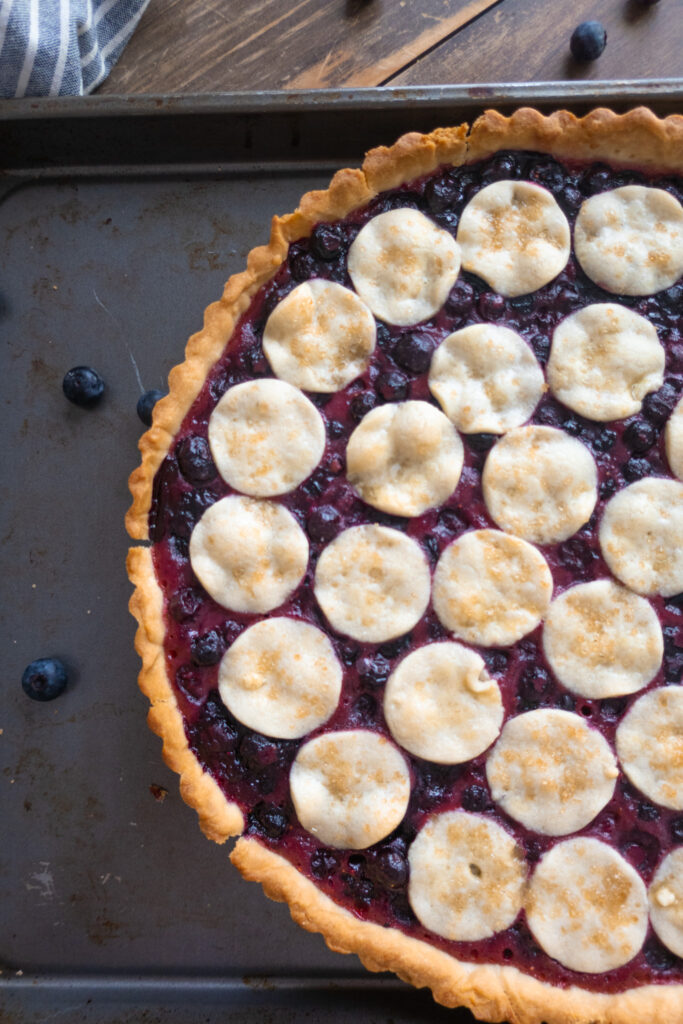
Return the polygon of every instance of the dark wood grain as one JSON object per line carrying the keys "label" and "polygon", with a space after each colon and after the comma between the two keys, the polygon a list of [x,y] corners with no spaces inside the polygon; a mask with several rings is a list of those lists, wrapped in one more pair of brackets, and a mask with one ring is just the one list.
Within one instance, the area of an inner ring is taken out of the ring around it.
{"label": "dark wood grain", "polygon": [[100,93],[169,93],[378,85],[500,0],[266,0],[152,0],[117,66],[100,89]]}
{"label": "dark wood grain", "polygon": [[[683,77],[683,0],[664,0],[653,6],[645,6],[635,0],[574,0],[570,4],[548,0],[505,0],[505,2],[464,28],[447,41],[390,79],[392,85],[469,82],[482,82]],[[600,20],[607,28],[607,45],[601,57],[592,63],[580,64],[570,58],[569,39],[575,26],[583,20]]]}

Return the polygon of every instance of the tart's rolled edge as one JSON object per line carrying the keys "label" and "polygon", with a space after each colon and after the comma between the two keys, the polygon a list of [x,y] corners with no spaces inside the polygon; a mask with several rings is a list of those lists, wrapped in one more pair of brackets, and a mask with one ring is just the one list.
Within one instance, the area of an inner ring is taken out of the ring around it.
{"label": "tart's rolled edge", "polygon": [[128,479],[133,502],[126,516],[126,528],[133,539],[147,539],[154,478],[185,416],[199,392],[210,369],[222,354],[241,315],[246,311],[253,296],[262,285],[272,278],[286,257],[290,243],[308,236],[317,223],[336,221],[365,205],[380,192],[421,176],[444,164],[460,165],[466,156],[467,123],[454,128],[438,129],[427,135],[412,132],[403,136],[392,146],[373,149],[367,154],[361,169],[342,169],[334,175],[328,188],[305,193],[296,212],[272,219],[270,239],[267,245],[254,248],[248,253],[246,270],[231,277],[226,284],[221,299],[206,308],[203,328],[189,339],[183,363],[174,367],[169,376],[169,394],[154,406],[152,427],[140,439],[141,463]]}
{"label": "tart's rolled edge", "polygon": [[509,965],[467,963],[396,930],[356,918],[352,913],[337,905],[285,859],[253,838],[243,836],[237,842],[230,858],[246,880],[260,883],[268,897],[274,901],[287,903],[293,920],[306,930],[321,933],[328,947],[336,952],[358,955],[365,967],[373,972],[390,971],[417,988],[429,987],[436,1001],[450,1008],[465,1006],[480,1020],[513,1024],[610,1024],[683,1024],[683,1000],[680,986],[649,985],[612,994],[594,993],[576,986],[563,989],[538,980]]}
{"label": "tart's rolled edge", "polygon": [[569,160],[586,161],[606,160],[613,164],[640,167],[649,170],[680,173],[683,166],[683,116],[674,114],[661,119],[647,107],[637,107],[623,114],[617,114],[606,108],[597,108],[582,117],[564,110],[545,115],[532,108],[520,108],[508,117],[490,109],[476,120],[468,137],[468,162],[480,160],[500,150],[515,149],[538,151]]}
{"label": "tart's rolled edge", "polygon": [[151,549],[142,547],[129,548],[127,563],[129,578],[136,587],[129,603],[129,610],[138,623],[135,639],[135,647],[143,663],[139,676],[139,687],[151,702],[147,720],[150,729],[163,739],[163,757],[168,766],[180,776],[180,792],[183,800],[197,811],[201,829],[208,838],[221,843],[231,836],[240,834],[244,828],[244,819],[240,807],[227,799],[213,777],[202,769],[189,747],[185,733],[183,720],[166,672],[163,645],[164,635],[163,596],[156,579]]}

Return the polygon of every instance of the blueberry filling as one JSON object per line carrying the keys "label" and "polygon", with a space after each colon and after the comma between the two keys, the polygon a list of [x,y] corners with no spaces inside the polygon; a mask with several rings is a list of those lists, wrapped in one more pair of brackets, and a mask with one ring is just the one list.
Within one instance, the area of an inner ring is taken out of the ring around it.
{"label": "blueberry filling", "polygon": [[[510,821],[493,802],[486,780],[484,755],[464,765],[438,765],[408,756],[412,780],[411,804],[399,831],[364,852],[326,849],[300,827],[289,799],[288,776],[299,742],[273,740],[245,728],[225,709],[217,693],[218,664],[225,650],[258,616],[227,614],[199,586],[187,558],[189,537],[202,512],[232,490],[218,477],[206,435],[211,411],[227,389],[254,376],[272,375],[261,349],[262,331],[271,309],[299,282],[318,276],[350,286],[346,265],[348,249],[359,229],[372,215],[406,205],[421,210],[454,232],[464,205],[483,185],[509,177],[532,181],[552,191],[571,222],[584,198],[616,186],[643,180],[635,171],[618,174],[601,164],[566,167],[551,159],[520,153],[502,153],[478,166],[449,170],[383,196],[337,225],[318,225],[310,238],[296,243],[276,276],[261,289],[236,327],[234,341],[211,372],[156,477],[150,523],[156,571],[166,599],[166,659],[192,751],[244,813],[247,832],[282,854],[334,899],[364,919],[392,925],[470,962],[509,962],[535,976],[563,986],[575,983],[577,976],[549,958],[535,943],[522,917],[508,930],[478,943],[449,942],[426,931],[415,918],[407,898],[409,844],[431,813],[456,808],[500,819],[517,838],[529,864],[534,866],[553,842]],[[573,256],[556,280],[530,295],[504,299],[472,274],[462,273],[439,313],[411,330],[377,322],[377,345],[370,369],[341,392],[315,398],[326,422],[328,442],[322,463],[296,491],[277,498],[297,519],[309,539],[312,567],[326,545],[347,527],[372,521],[403,530],[420,543],[432,566],[447,544],[470,528],[494,527],[483,500],[480,473],[497,436],[487,433],[464,436],[465,466],[459,486],[443,508],[406,520],[375,511],[359,499],[344,477],[346,442],[361,418],[378,405],[410,399],[432,400],[425,379],[434,349],[447,334],[468,324],[491,320],[522,333],[542,363],[547,362],[553,330],[564,317],[590,303],[615,299],[587,280]],[[531,421],[564,430],[590,447],[598,468],[599,503],[592,521],[565,542],[544,549],[557,589],[609,575],[596,536],[605,503],[618,489],[647,475],[669,474],[661,433],[683,385],[682,284],[651,298],[622,300],[653,320],[667,349],[666,382],[646,398],[640,415],[606,425],[584,419],[546,394]],[[294,615],[327,630],[344,669],[343,699],[325,729],[369,728],[388,736],[382,710],[383,689],[394,666],[412,649],[449,635],[430,609],[410,635],[377,646],[332,634],[312,595],[312,568],[301,587],[275,614]],[[587,701],[566,692],[545,662],[539,631],[509,648],[482,650],[488,672],[500,682],[507,717],[536,707],[555,707],[581,714],[613,744],[615,730],[635,697]],[[683,816],[650,803],[631,787],[619,785],[610,804],[583,832],[605,839],[625,856],[648,884],[664,852],[683,841]],[[583,986],[616,991],[632,985],[683,977],[681,962],[651,935],[632,963],[603,975],[580,977]],[[665,658],[654,686],[683,680],[683,596],[651,600],[665,631]],[[657,183],[683,198],[683,181],[669,178]]]}

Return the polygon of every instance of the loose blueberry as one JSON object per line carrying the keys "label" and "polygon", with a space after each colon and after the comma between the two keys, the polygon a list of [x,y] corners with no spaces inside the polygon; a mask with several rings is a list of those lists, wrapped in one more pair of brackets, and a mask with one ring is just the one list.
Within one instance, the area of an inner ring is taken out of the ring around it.
{"label": "loose blueberry", "polygon": [[432,347],[428,339],[422,336],[406,334],[401,337],[394,348],[394,356],[399,365],[412,373],[419,374],[427,371],[431,361]]}
{"label": "loose blueberry", "polygon": [[337,855],[326,849],[322,848],[315,851],[311,857],[311,872],[317,879],[328,878],[335,872],[339,865],[339,861]]}
{"label": "loose blueberry", "polygon": [[239,742],[238,753],[241,760],[250,771],[257,772],[263,768],[278,763],[280,752],[277,743],[259,734],[246,733]]}
{"label": "loose blueberry", "polygon": [[385,889],[396,890],[406,886],[408,879],[408,864],[406,858],[396,850],[390,849],[380,850],[375,860],[368,865],[368,873],[372,879]]}
{"label": "loose blueberry", "polygon": [[357,669],[360,680],[365,685],[376,687],[383,686],[386,682],[391,671],[391,663],[379,653],[363,655],[357,663]]}
{"label": "loose blueberry", "polygon": [[460,278],[456,283],[452,289],[446,301],[446,306],[447,312],[455,316],[465,317],[470,311],[474,302],[474,291],[471,285]]}
{"label": "loose blueberry", "polygon": [[342,663],[348,667],[354,665],[358,658],[359,654],[359,647],[354,641],[347,641],[340,645],[339,653]]}
{"label": "loose blueberry", "polygon": [[411,643],[412,637],[410,633],[401,636],[385,642],[379,648],[379,654],[384,657],[391,659],[397,657],[408,649]]}
{"label": "loose blueberry", "polygon": [[351,721],[359,727],[367,726],[372,724],[378,711],[377,702],[374,697],[367,693],[362,693],[356,700],[352,707],[350,717]]}
{"label": "loose blueberry", "polygon": [[623,435],[623,440],[626,446],[635,454],[640,454],[648,450],[655,442],[657,438],[657,433],[655,428],[651,423],[643,419],[639,418],[630,422],[625,429]]}
{"label": "loose blueberry", "polygon": [[192,435],[182,439],[176,448],[176,456],[181,473],[188,482],[195,484],[206,482],[214,478],[217,472],[216,468],[207,439],[198,435]]}
{"label": "loose blueberry", "polygon": [[683,843],[683,817],[680,816],[671,820],[670,829],[671,836],[674,842],[679,843]]}
{"label": "loose blueberry", "polygon": [[489,805],[489,793],[485,787],[478,785],[472,785],[465,789],[462,795],[462,806],[465,810],[473,812],[479,812],[485,810]]}
{"label": "loose blueberry", "polygon": [[529,180],[550,190],[559,190],[563,184],[565,179],[565,172],[559,164],[551,159],[541,159],[533,162],[528,171]]}
{"label": "loose blueberry", "polygon": [[497,435],[489,433],[479,433],[467,435],[466,439],[469,446],[472,450],[478,453],[483,453],[488,452],[498,439]]}
{"label": "loose blueberry", "polygon": [[601,702],[600,711],[603,718],[607,721],[614,722],[622,715],[626,707],[627,703],[625,698],[611,698]]}
{"label": "loose blueberry", "polygon": [[177,537],[189,541],[193,529],[205,510],[215,502],[215,496],[211,491],[203,491],[187,492],[183,493],[178,500],[177,507],[173,515],[172,524],[173,530]]}
{"label": "loose blueberry", "polygon": [[343,423],[337,420],[331,420],[328,424],[328,431],[330,438],[335,440],[341,438],[344,434],[346,429]]}
{"label": "loose blueberry", "polygon": [[660,816],[660,812],[657,807],[649,803],[639,801],[637,814],[639,819],[645,821],[653,821],[658,820]]}
{"label": "loose blueberry", "polygon": [[342,878],[345,884],[344,891],[346,895],[353,899],[357,903],[363,906],[367,906],[373,899],[375,895],[375,890],[372,882],[365,878],[351,875],[343,875]]}
{"label": "loose blueberry", "polygon": [[576,704],[574,697],[570,693],[565,693],[560,695],[557,701],[557,705],[561,710],[574,711]]}
{"label": "loose blueberry", "polygon": [[94,405],[101,399],[105,387],[103,378],[93,368],[86,366],[78,366],[68,370],[63,379],[62,386],[65,397],[72,403],[82,407],[90,407]]}
{"label": "loose blueberry", "polygon": [[590,443],[594,450],[599,453],[605,453],[613,447],[616,441],[616,432],[610,429],[603,429],[596,435],[592,439]]}
{"label": "loose blueberry", "polygon": [[606,44],[607,34],[603,25],[597,21],[587,21],[578,25],[572,34],[570,41],[570,47],[571,53],[575,60],[582,62],[589,62],[597,59],[603,52]]}
{"label": "loose blueberry", "polygon": [[425,198],[430,212],[434,214],[441,214],[461,198],[461,192],[457,182],[447,176],[440,179],[435,179],[428,183],[425,189]]}
{"label": "loose blueberry", "polygon": [[306,528],[310,538],[315,542],[323,543],[330,541],[338,532],[341,518],[339,510],[331,505],[323,505],[313,509],[308,516],[306,523]]}
{"label": "loose blueberry", "polygon": [[680,960],[671,952],[667,949],[653,936],[645,945],[643,949],[645,958],[649,966],[654,969],[660,971],[669,971],[680,965]]}
{"label": "loose blueberry", "polygon": [[504,674],[507,669],[509,661],[509,656],[504,650],[489,649],[482,652],[482,656],[484,660],[488,670],[491,675],[498,677]]}
{"label": "loose blueberry", "polygon": [[388,371],[380,374],[377,380],[376,388],[380,396],[386,401],[402,401],[407,397],[409,384],[408,378],[400,371]]}
{"label": "loose blueberry", "polygon": [[454,537],[465,529],[468,524],[467,520],[463,516],[462,510],[456,511],[455,509],[445,508],[440,511],[438,518],[438,528],[440,532],[449,537]]}
{"label": "loose blueberry", "polygon": [[626,481],[633,482],[642,479],[652,473],[652,467],[648,459],[633,457],[622,467],[622,473]]}
{"label": "loose blueberry", "polygon": [[360,422],[366,414],[374,408],[376,400],[373,392],[369,391],[362,391],[354,396],[350,403],[349,410],[352,417],[356,422]]}
{"label": "loose blueberry", "polygon": [[666,381],[659,390],[646,395],[643,401],[643,411],[648,420],[653,423],[656,427],[663,427],[675,405],[677,400],[677,394],[676,390],[671,383]]}
{"label": "loose blueberry", "polygon": [[343,235],[343,229],[336,225],[319,224],[313,231],[311,238],[311,248],[315,254],[321,259],[328,261],[336,259],[340,254],[342,250],[344,242]]}
{"label": "loose blueberry", "polygon": [[582,190],[588,197],[607,190],[611,187],[611,172],[609,168],[602,164],[596,163],[589,168],[584,177],[582,183]]}
{"label": "loose blueberry", "polygon": [[574,213],[578,210],[582,203],[584,198],[579,190],[575,186],[567,185],[559,192],[559,199],[570,213]]}
{"label": "loose blueberry", "polygon": [[599,487],[599,496],[601,500],[605,501],[615,494],[618,488],[618,482],[612,478],[607,478],[606,480],[602,481]]}
{"label": "loose blueberry", "polygon": [[289,260],[290,273],[293,280],[297,282],[303,282],[308,280],[315,276],[316,262],[313,255],[305,251],[301,250],[290,255]]}
{"label": "loose blueberry", "polygon": [[221,635],[217,630],[213,629],[204,634],[194,637],[191,641],[191,649],[192,659],[195,664],[199,666],[210,666],[218,663],[223,655],[225,648],[225,641]]}
{"label": "loose blueberry", "polygon": [[53,700],[63,692],[67,684],[68,678],[66,668],[61,660],[54,658],[42,658],[34,661],[27,666],[22,675],[21,685],[26,695],[34,700],[42,702]]}
{"label": "loose blueberry", "polygon": [[479,296],[478,303],[478,311],[482,318],[487,321],[500,319],[505,313],[505,300],[503,296],[492,292],[484,292]]}
{"label": "loose blueberry", "polygon": [[654,835],[641,829],[634,829],[621,838],[620,845],[621,852],[632,865],[642,871],[649,872],[654,866],[659,858],[660,850],[660,845]]}
{"label": "loose blueberry", "polygon": [[575,536],[559,545],[558,556],[561,564],[575,575],[583,577],[590,568],[596,557],[594,553],[582,538]]}
{"label": "loose blueberry", "polygon": [[153,408],[159,400],[164,397],[166,393],[158,389],[151,389],[143,393],[138,400],[137,405],[137,414],[142,422],[148,427],[152,425]]}
{"label": "loose blueberry", "polygon": [[501,180],[507,180],[519,178],[520,169],[518,160],[511,154],[507,154],[503,153],[498,155],[492,160],[487,169],[482,172],[482,182],[486,184],[492,183]]}
{"label": "loose blueberry", "polygon": [[168,609],[171,616],[178,622],[182,622],[192,617],[198,610],[201,605],[201,596],[197,590],[191,587],[189,588],[184,588],[175,593],[168,601]]}
{"label": "loose blueberry", "polygon": [[288,820],[287,816],[283,810],[275,805],[264,802],[259,802],[254,808],[250,816],[250,820],[253,825],[268,837],[274,839],[280,839],[288,827]]}

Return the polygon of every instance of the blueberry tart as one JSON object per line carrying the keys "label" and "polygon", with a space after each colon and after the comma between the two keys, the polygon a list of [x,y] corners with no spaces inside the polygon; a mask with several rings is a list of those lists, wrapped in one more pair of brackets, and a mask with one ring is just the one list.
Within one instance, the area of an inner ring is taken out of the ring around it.
{"label": "blueberry tart", "polygon": [[141,442],[142,464],[132,473],[128,531],[136,541],[128,560],[149,720],[206,835],[218,842],[239,835],[230,859],[336,951],[357,953],[370,970],[391,970],[449,1006],[467,1005],[480,1020],[532,1024],[683,1023],[683,118],[597,110],[584,117],[522,109],[509,118],[489,111],[472,125],[408,136],[369,153],[361,169],[338,171],[327,190],[306,194],[295,213],[273,219],[271,236],[208,309]]}

